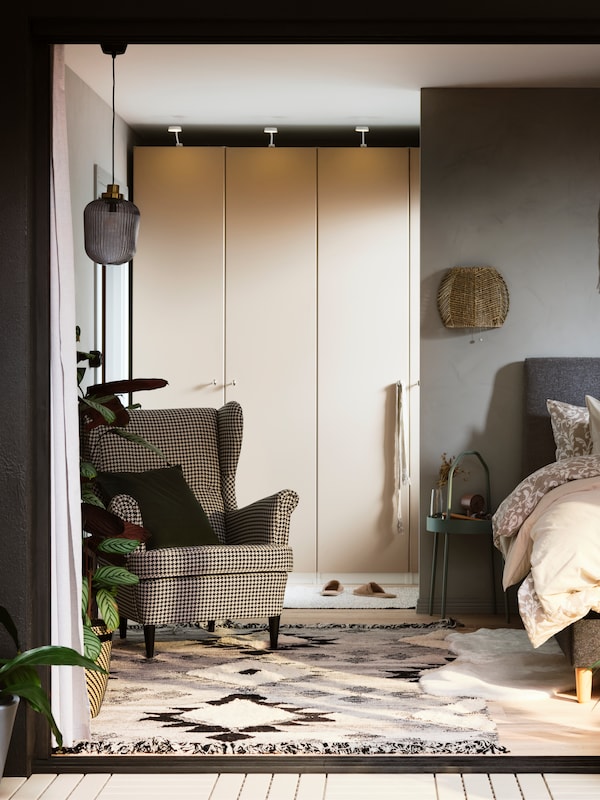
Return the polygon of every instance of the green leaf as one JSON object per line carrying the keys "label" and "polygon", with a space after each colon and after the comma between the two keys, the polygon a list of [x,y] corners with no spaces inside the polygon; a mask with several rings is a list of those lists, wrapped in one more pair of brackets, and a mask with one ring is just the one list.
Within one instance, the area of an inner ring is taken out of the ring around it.
{"label": "green leaf", "polygon": [[139,545],[139,540],[118,538],[110,538],[102,541],[98,546],[98,551],[106,553],[121,554],[127,554],[133,552]]}
{"label": "green leaf", "polygon": [[97,471],[93,464],[87,461],[80,460],[80,472],[81,476],[89,480],[91,480],[97,477]]}
{"label": "green leaf", "polygon": [[17,629],[11,616],[7,609],[3,606],[0,606],[0,623],[3,625],[13,641],[17,650],[20,651],[20,646]]}
{"label": "green leaf", "polygon": [[88,626],[84,624],[83,633],[84,653],[86,657],[94,661],[99,657],[101,650],[102,643],[96,633]]}
{"label": "green leaf", "polygon": [[97,591],[96,599],[98,608],[98,612],[105,624],[108,632],[116,630],[119,626],[120,617],[117,603],[113,594],[107,589],[102,588]]}
{"label": "green leaf", "polygon": [[99,588],[112,588],[120,586],[131,586],[139,584],[139,578],[124,567],[113,565],[99,567],[93,575],[93,585]]}
{"label": "green leaf", "polygon": [[90,661],[73,649],[68,647],[55,645],[45,645],[40,647],[36,648],[20,653],[0,668],[0,681],[4,681],[4,676],[16,669],[27,667],[42,665],[49,665],[56,666],[60,665],[85,667],[91,669],[97,669],[97,665]]}
{"label": "green leaf", "polygon": [[87,504],[97,506],[95,507],[105,508],[105,505],[92,489],[93,488],[83,485],[81,492],[81,496],[82,502]]}
{"label": "green leaf", "polygon": [[45,691],[40,687],[27,683],[13,685],[10,689],[11,693],[23,698],[30,706],[33,710],[43,715],[49,723],[56,740],[59,747],[61,747],[63,741],[62,734],[57,725],[52,713],[49,699]]}
{"label": "green leaf", "polygon": [[41,680],[37,671],[31,666],[14,666],[14,660],[10,660],[2,677],[2,683],[3,691],[9,691],[15,694],[13,687],[20,684],[27,685],[32,685],[41,687]]}
{"label": "green leaf", "polygon": [[87,616],[89,599],[89,585],[88,581],[84,575],[82,582],[82,593],[81,597],[82,599],[82,614],[84,618]]}
{"label": "green leaf", "polygon": [[166,458],[160,449],[147,441],[142,437],[123,428],[114,428],[113,433],[127,440],[138,444],[150,450],[166,460]]}
{"label": "green leaf", "polygon": [[102,401],[109,398],[101,398],[97,401],[87,397],[81,398],[81,402],[96,410],[104,419],[109,426],[115,421],[116,417],[115,413],[104,405]]}

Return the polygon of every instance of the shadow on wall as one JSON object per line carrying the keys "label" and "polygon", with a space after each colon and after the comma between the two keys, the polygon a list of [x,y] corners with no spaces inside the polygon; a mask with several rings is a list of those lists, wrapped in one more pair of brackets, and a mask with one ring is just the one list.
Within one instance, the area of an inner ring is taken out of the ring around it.
{"label": "shadow on wall", "polygon": [[[472,442],[473,448],[485,452],[487,441],[497,441],[495,452],[487,452],[485,457],[490,467],[492,497],[494,508],[514,489],[521,479],[522,434],[523,416],[523,361],[516,361],[501,367],[496,374],[490,397],[490,403],[485,428]],[[497,436],[500,430],[504,433],[502,437]]]}
{"label": "shadow on wall", "polygon": [[440,284],[448,269],[443,269],[423,278],[421,282],[421,295],[420,300],[421,306],[420,323],[420,337],[431,340],[443,338],[447,338],[449,334],[464,336],[466,331],[463,329],[449,330],[444,327],[440,317],[437,301],[437,297]]}

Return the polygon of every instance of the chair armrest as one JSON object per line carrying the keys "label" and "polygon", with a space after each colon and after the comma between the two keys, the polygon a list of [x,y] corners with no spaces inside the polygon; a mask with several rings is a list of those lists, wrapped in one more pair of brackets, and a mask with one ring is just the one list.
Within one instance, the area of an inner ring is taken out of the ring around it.
{"label": "chair armrest", "polygon": [[270,544],[287,546],[289,541],[289,531],[291,514],[298,504],[299,498],[296,492],[289,490],[283,490],[275,494],[257,501],[240,509],[225,512],[226,543],[230,545],[255,544]]}
{"label": "chair armrest", "polygon": [[111,499],[107,507],[107,510],[124,520],[133,524],[143,526],[141,511],[137,502],[134,498],[126,494],[118,494]]}
{"label": "chair armrest", "polygon": [[[143,521],[141,511],[137,502],[134,498],[126,494],[120,494],[113,497],[107,506],[107,510],[119,517],[126,522],[143,527]],[[146,551],[146,546],[144,542],[140,542],[136,552]]]}

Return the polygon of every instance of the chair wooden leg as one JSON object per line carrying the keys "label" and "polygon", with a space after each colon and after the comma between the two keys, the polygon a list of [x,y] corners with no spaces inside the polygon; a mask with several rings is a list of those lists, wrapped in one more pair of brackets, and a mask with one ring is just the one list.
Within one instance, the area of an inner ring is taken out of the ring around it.
{"label": "chair wooden leg", "polygon": [[144,637],[146,653],[146,657],[149,659],[154,656],[155,634],[155,625],[144,625]]}
{"label": "chair wooden leg", "polygon": [[120,639],[125,639],[127,634],[127,626],[128,622],[127,618],[121,616],[119,620],[119,635]]}
{"label": "chair wooden leg", "polygon": [[575,672],[577,701],[580,703],[586,703],[591,701],[592,689],[592,684],[593,670],[585,667],[576,667]]}
{"label": "chair wooden leg", "polygon": [[270,648],[273,650],[278,650],[278,638],[280,622],[280,615],[269,617]]}

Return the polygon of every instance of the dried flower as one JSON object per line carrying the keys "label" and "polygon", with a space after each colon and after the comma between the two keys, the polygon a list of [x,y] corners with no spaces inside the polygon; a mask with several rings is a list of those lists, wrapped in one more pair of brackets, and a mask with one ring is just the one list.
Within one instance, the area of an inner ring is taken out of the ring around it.
{"label": "dried flower", "polygon": [[[448,458],[445,452],[441,456],[441,464],[438,477],[437,484],[438,487],[442,487],[447,484],[450,470],[455,460],[455,456]],[[460,467],[456,467],[454,471],[453,475],[463,474],[465,481],[469,473],[464,469]]]}

